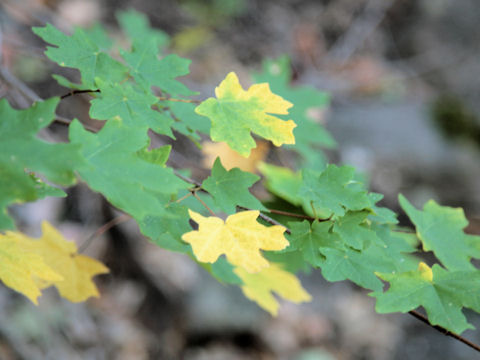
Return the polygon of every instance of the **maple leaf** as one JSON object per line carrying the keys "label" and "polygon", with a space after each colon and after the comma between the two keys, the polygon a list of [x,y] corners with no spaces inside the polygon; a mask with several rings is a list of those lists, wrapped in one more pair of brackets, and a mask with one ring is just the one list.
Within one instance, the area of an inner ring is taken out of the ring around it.
{"label": "maple leaf", "polygon": [[48,265],[45,262],[43,257],[31,251],[23,246],[21,240],[23,234],[8,231],[4,234],[0,234],[0,278],[5,285],[21,293],[31,300],[33,303],[38,304],[37,298],[41,295],[41,290],[36,280],[39,279],[46,281],[60,281],[64,278]]}
{"label": "maple leaf", "polygon": [[272,93],[268,84],[257,84],[250,87],[247,91],[243,90],[235,73],[230,72],[215,90],[216,98],[210,98],[202,102],[195,111],[199,114],[210,118],[212,124],[210,134],[213,141],[224,141],[234,150],[243,156],[247,157],[256,144],[250,133],[252,132],[268,140],[272,141],[274,145],[291,144],[295,143],[293,129],[296,125],[292,120],[284,121],[270,114],[287,114],[292,104],[281,97]]}
{"label": "maple leaf", "polygon": [[85,130],[78,121],[71,122],[69,135],[71,142],[75,144],[82,144],[82,152],[88,164],[78,167],[78,172],[91,188],[102,193],[111,203],[129,214],[136,219],[141,220],[146,216],[154,214],[159,215],[172,194],[176,194],[181,189],[187,188],[189,185],[175,176],[172,169],[163,167],[167,156],[163,155],[156,160],[162,163],[152,163],[152,158],[146,158],[148,152],[145,148],[149,146],[150,140],[145,127],[134,128],[123,125],[120,121],[110,120],[105,125],[96,135]]}
{"label": "maple leaf", "polygon": [[35,200],[47,196],[65,196],[63,191],[47,185],[30,172],[37,172],[53,183],[64,185],[72,185],[75,181],[74,171],[75,166],[82,163],[82,158],[80,154],[80,145],[49,143],[37,138],[36,135],[41,129],[46,127],[53,121],[56,107],[60,98],[52,98],[43,102],[36,103],[27,110],[15,110],[10,107],[6,99],[0,100],[0,229],[13,228],[13,223],[6,213],[6,208],[9,204]]}
{"label": "maple leaf", "polygon": [[203,163],[205,167],[210,168],[212,167],[217,157],[219,157],[224,167],[228,170],[236,167],[244,171],[250,172],[254,172],[257,170],[257,166],[264,160],[267,155],[269,148],[268,142],[257,140],[256,142],[257,146],[251,151],[249,157],[243,157],[233,150],[224,142],[209,142],[209,141],[202,143],[202,152],[205,156]]}
{"label": "maple leaf", "polygon": [[48,23],[44,28],[36,27],[32,28],[33,32],[47,42],[57,47],[47,47],[46,55],[53,61],[57,62],[60,66],[76,68],[80,71],[82,80],[81,86],[75,86],[62,77],[58,76],[55,78],[60,80],[61,84],[70,87],[89,89],[95,88],[95,79],[97,76],[106,81],[119,82],[126,76],[127,69],[124,65],[113,59],[106,52],[111,48],[111,42],[101,27],[97,26],[88,31],[78,28],[76,28],[72,36],[66,35]]}
{"label": "maple leaf", "polygon": [[303,182],[298,194],[303,197],[305,202],[311,201],[317,212],[332,214],[336,216],[344,216],[346,210],[362,210],[371,206],[371,202],[366,191],[362,187],[354,186],[359,184],[354,181],[355,168],[344,166],[338,167],[330,163],[322,173],[307,169],[302,172]]}
{"label": "maple leaf", "polygon": [[354,212],[350,211],[336,221],[333,227],[333,232],[339,234],[344,243],[356,249],[362,249],[368,246],[372,242],[379,243],[380,241],[374,231],[369,228],[365,221],[370,212],[366,211],[360,211]]}
{"label": "maple leaf", "polygon": [[372,192],[368,194],[368,196],[371,202],[369,209],[373,212],[367,218],[379,224],[397,224],[398,222],[396,213],[389,209],[375,205],[377,202],[383,199],[384,195],[377,193]]}
{"label": "maple leaf", "polygon": [[225,213],[235,213],[236,205],[261,210],[267,210],[247,189],[260,179],[259,176],[246,172],[244,172],[237,168],[226,171],[218,157],[212,169],[211,176],[203,181],[202,187],[211,194],[215,202]]}
{"label": "maple leaf", "polygon": [[423,211],[419,211],[412,206],[404,196],[399,195],[399,201],[401,206],[415,225],[418,237],[421,241],[425,251],[433,251],[435,255],[442,263],[446,267],[451,270],[471,270],[475,268],[470,262],[471,257],[480,258],[480,236],[469,235],[464,233],[463,229],[469,224],[461,208],[453,208],[439,205],[433,200],[428,201],[424,206]]}
{"label": "maple leaf", "polygon": [[326,280],[333,282],[345,280],[350,280],[364,288],[375,290],[380,290],[383,286],[382,282],[375,276],[375,272],[390,272],[395,270],[394,263],[390,257],[386,257],[383,247],[372,245],[361,251],[346,247],[342,250],[329,247],[320,248],[320,252],[325,256],[325,261],[321,264],[322,274]]}
{"label": "maple leaf", "polygon": [[150,91],[152,86],[158,87],[165,92],[171,94],[188,96],[197,94],[189,89],[182,83],[175,78],[189,74],[189,67],[191,60],[183,58],[175,54],[170,54],[159,60],[157,52],[153,46],[142,42],[135,42],[132,52],[121,51],[121,54],[129,67],[132,75],[140,86],[142,86],[145,90]]}
{"label": "maple leaf", "polygon": [[167,250],[185,253],[191,251],[190,246],[181,240],[181,236],[185,233],[191,230],[189,223],[188,209],[184,206],[173,203],[161,210],[161,215],[153,213],[146,216],[140,220],[138,222],[141,232],[157,245]]}
{"label": "maple leaf", "polygon": [[[315,267],[321,267],[323,276],[329,281],[339,281],[348,279],[363,287],[373,289],[382,289],[382,284],[375,275],[375,271],[396,271],[410,269],[413,262],[415,267],[418,261],[409,259],[405,253],[416,251],[404,241],[391,235],[388,228],[380,226],[371,229],[367,226],[362,229],[359,236],[357,222],[359,218],[354,217],[350,219],[347,216],[347,224],[356,219],[351,226],[344,226],[340,233],[336,232],[334,223],[330,221],[319,222],[315,221],[311,224],[307,221],[289,223],[291,234],[287,236],[290,246],[284,251],[300,251],[306,261]],[[362,249],[355,249],[348,245],[352,242],[357,245],[357,240]],[[364,218],[365,214],[361,214],[360,218]]]}
{"label": "maple leaf", "polygon": [[168,45],[169,40],[168,35],[156,29],[151,28],[147,17],[133,11],[119,13],[117,17],[121,26],[124,31],[132,41],[132,47],[129,52],[121,50],[120,54],[130,68],[131,74],[140,86],[149,93],[153,85],[170,94],[192,95],[196,94],[190,90],[183,84],[175,79],[177,77],[187,75],[189,71],[190,60],[182,58],[175,54],[168,55],[161,59],[158,58],[159,48],[162,49]]}
{"label": "maple leaf", "polygon": [[255,302],[264,309],[274,316],[278,313],[279,304],[272,293],[275,292],[281,297],[295,303],[307,302],[311,300],[310,294],[304,289],[296,276],[284,270],[277,264],[271,263],[269,267],[263,269],[259,272],[251,274],[244,269],[238,267],[233,270],[244,283],[241,288],[245,296]]}
{"label": "maple leaf", "polygon": [[92,280],[93,276],[100,274],[108,273],[109,270],[103,264],[92,258],[77,253],[77,247],[75,243],[67,241],[56,229],[47,222],[42,222],[42,230],[43,236],[39,239],[33,239],[23,235],[18,239],[22,247],[37,254],[57,273],[61,275],[62,280],[48,279],[43,278],[40,287],[44,288],[54,285],[57,289],[61,296],[73,302],[80,302],[84,301],[90,297],[98,297],[99,295],[97,288]]}
{"label": "maple leaf", "polygon": [[157,133],[167,135],[174,138],[170,127],[173,121],[170,117],[158,111],[153,110],[151,107],[159,101],[155,96],[127,83],[122,84],[116,83],[107,83],[97,78],[97,84],[101,91],[101,95],[92,101],[89,113],[92,118],[102,120],[119,119],[126,125],[132,127],[143,126],[147,126]]}
{"label": "maple leaf", "polygon": [[292,86],[290,83],[292,77],[289,56],[283,56],[276,59],[264,61],[262,65],[262,72],[254,74],[253,77],[256,82],[265,82],[269,84],[273,92],[279,95],[295,105],[290,110],[290,117],[295,119],[297,126],[293,131],[296,141],[296,145],[291,148],[301,154],[305,161],[305,167],[314,168],[323,168],[326,162],[323,154],[316,149],[319,147],[331,148],[335,147],[336,143],[332,136],[327,132],[318,119],[312,117],[313,110],[325,108],[329,101],[329,95],[312,87],[304,86]]}
{"label": "maple leaf", "polygon": [[199,230],[186,233],[182,236],[182,240],[190,244],[197,259],[202,262],[207,262],[211,263],[215,262],[220,255],[225,254],[228,261],[235,266],[241,267],[250,273],[257,272],[264,268],[269,266],[269,262],[263,257],[259,250],[280,250],[286,247],[288,243],[283,234],[286,229],[282,226],[276,225],[267,227],[256,222],[256,219],[259,215],[260,211],[246,211],[231,215],[224,221],[217,217],[205,217],[193,211],[189,210],[190,217],[199,224]]}
{"label": "maple leaf", "polygon": [[467,329],[474,329],[472,325],[467,322],[462,312],[462,307],[467,307],[480,313],[480,271],[474,270],[448,271],[436,264],[431,268],[421,262],[416,270],[400,273],[376,273],[380,278],[390,283],[389,289],[385,292],[378,291],[368,295],[377,297],[376,311],[380,313],[400,312],[404,313],[423,305],[427,313],[429,321],[432,325],[439,325],[458,334]]}
{"label": "maple leaf", "polygon": [[291,232],[287,237],[290,242],[290,246],[285,251],[293,251],[297,250],[301,252],[305,260],[312,265],[317,267],[323,264],[325,258],[320,251],[320,247],[333,246],[341,248],[341,241],[339,237],[328,236],[329,231],[332,226],[332,221],[320,222],[316,221],[311,224],[306,220],[302,222],[290,222],[289,225]]}

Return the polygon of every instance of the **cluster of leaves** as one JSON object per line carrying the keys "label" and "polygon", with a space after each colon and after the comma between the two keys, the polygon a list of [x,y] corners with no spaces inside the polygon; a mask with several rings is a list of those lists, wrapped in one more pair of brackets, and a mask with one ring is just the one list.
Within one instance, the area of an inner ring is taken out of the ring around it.
{"label": "cluster of leaves", "polygon": [[[291,86],[289,60],[285,57],[265,62],[261,73],[252,75],[257,84],[244,91],[235,73],[228,74],[215,90],[215,96],[199,103],[189,97],[196,94],[176,78],[188,74],[189,60],[165,52],[169,39],[164,33],[150,28],[145,17],[129,11],[118,16],[119,23],[130,43],[129,49],[115,50],[112,41],[100,26],[87,30],[77,29],[70,37],[50,25],[33,31],[50,45],[45,54],[61,66],[76,68],[80,73],[81,83],[73,83],[61,76],[54,76],[59,83],[72,89],[93,90],[90,111],[91,119],[106,121],[100,132],[90,132],[76,119],[69,124],[69,143],[54,144],[38,139],[35,134],[54,120],[58,98],[52,98],[21,111],[11,109],[5,100],[0,103],[0,231],[14,227],[5,209],[11,204],[32,201],[47,196],[65,196],[59,186],[70,186],[81,180],[135,220],[143,234],[160,247],[187,254],[221,282],[240,286],[245,295],[274,315],[280,306],[272,293],[296,303],[311,300],[294,273],[319,269],[328,281],[349,280],[373,292],[378,312],[406,312],[423,305],[431,322],[458,333],[472,327],[462,313],[463,306],[480,312],[479,271],[469,260],[480,257],[480,238],[463,233],[467,222],[462,210],[440,206],[431,200],[419,211],[401,196],[400,204],[416,226],[417,236],[399,231],[395,213],[376,205],[383,195],[368,192],[353,167],[327,165],[319,148],[335,146],[334,141],[318,122],[312,109],[325,107],[328,95],[312,88]],[[303,219],[293,218],[283,227],[264,214],[270,212],[248,189],[261,178],[257,174],[235,168],[227,170],[219,159],[215,161],[210,176],[198,183],[166,165],[172,148],[167,146],[151,149],[148,130],[174,139],[176,133],[184,134],[196,143],[208,137],[215,142],[223,142],[242,156],[248,156],[256,144],[253,134],[296,153],[295,170],[263,162],[259,167],[266,189],[303,212]],[[68,275],[57,271],[47,247],[34,246],[32,241],[17,233],[7,232],[0,240],[0,255],[6,259],[0,263],[0,276],[6,285],[24,293],[33,300],[39,295],[39,280],[56,285],[62,295],[75,300],[60,285]],[[420,261],[418,244],[426,251],[432,251],[439,261],[431,267]],[[58,234],[46,225],[43,238],[58,238]],[[10,270],[26,261],[35,267],[23,267],[21,274]],[[106,268],[91,265],[89,275],[104,272]],[[19,245],[29,249],[22,260]],[[199,226],[192,230],[190,218]],[[76,253],[76,249],[68,248],[67,253]],[[86,283],[83,277],[74,283]],[[384,281],[390,284],[384,292]]]}

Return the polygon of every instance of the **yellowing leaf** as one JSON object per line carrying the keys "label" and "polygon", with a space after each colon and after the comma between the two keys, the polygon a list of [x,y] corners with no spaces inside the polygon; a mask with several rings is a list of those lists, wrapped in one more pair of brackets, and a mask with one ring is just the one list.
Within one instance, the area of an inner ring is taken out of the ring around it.
{"label": "yellowing leaf", "polygon": [[269,266],[269,262],[263,257],[259,250],[280,250],[285,248],[289,244],[283,235],[285,228],[281,226],[277,225],[269,227],[259,224],[256,219],[259,215],[259,211],[246,211],[235,214],[228,217],[225,222],[221,219],[217,217],[205,217],[193,211],[189,210],[190,217],[199,224],[199,230],[186,233],[181,237],[184,241],[191,244],[194,253],[197,259],[201,262],[214,263],[220,255],[225,254],[229,262],[234,265],[242,268],[251,273],[257,272]]}
{"label": "yellowing leaf", "polygon": [[235,268],[234,271],[242,280],[244,284],[241,288],[246,297],[257,303],[261,307],[273,315],[277,315],[279,306],[278,302],[272,294],[274,292],[284,299],[297,303],[310,301],[312,296],[304,289],[296,276],[282,269],[279,265],[272,263],[270,266],[254,274],[250,274],[241,268]]}
{"label": "yellowing leaf", "polygon": [[255,172],[259,163],[265,159],[269,148],[268,143],[264,141],[258,140],[257,142],[257,147],[253,149],[247,158],[240,156],[237,152],[233,150],[224,142],[220,142],[216,143],[212,142],[204,142],[202,145],[202,151],[205,156],[203,160],[203,165],[208,168],[212,167],[217,157],[219,157],[225,169],[229,170],[236,167],[247,172]]}
{"label": "yellowing leaf", "polygon": [[37,298],[41,295],[40,289],[35,279],[41,279],[47,281],[59,281],[63,279],[61,275],[45,264],[44,259],[39,255],[25,249],[20,240],[23,235],[19,233],[11,232],[6,232],[4,235],[0,234],[0,278],[5,285],[21,293],[30,299],[33,303],[38,304]]}
{"label": "yellowing leaf", "polygon": [[420,274],[420,276],[422,279],[431,283],[433,280],[433,274],[432,270],[428,265],[423,262],[420,262],[418,267],[418,271]]}
{"label": "yellowing leaf", "polygon": [[247,91],[243,90],[235,73],[231,71],[215,90],[216,98],[210,98],[204,101],[195,109],[196,113],[210,118],[212,124],[210,132],[211,139],[218,142],[224,141],[234,150],[244,157],[248,157],[250,150],[256,146],[255,142],[250,133],[252,132],[272,142],[277,146],[284,144],[295,144],[293,132],[296,125],[292,120],[285,121],[269,114],[286,115],[292,104],[281,97],[271,92],[268,83],[254,84]]}
{"label": "yellowing leaf", "polygon": [[103,264],[92,258],[77,253],[77,247],[75,243],[67,241],[57,230],[45,221],[42,225],[43,236],[38,240],[23,236],[21,242],[23,247],[41,256],[48,265],[57,273],[63,276],[63,281],[58,281],[50,280],[41,285],[42,289],[54,284],[61,296],[73,302],[79,302],[84,301],[92,296],[98,297],[99,295],[96,285],[92,282],[92,277],[98,274],[107,273],[109,270]]}

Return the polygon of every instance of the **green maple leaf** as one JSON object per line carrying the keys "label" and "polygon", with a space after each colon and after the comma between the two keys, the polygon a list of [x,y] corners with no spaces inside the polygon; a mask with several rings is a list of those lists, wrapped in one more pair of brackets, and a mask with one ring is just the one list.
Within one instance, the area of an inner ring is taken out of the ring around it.
{"label": "green maple leaf", "polygon": [[342,239],[344,243],[352,247],[352,248],[360,250],[367,246],[372,242],[377,243],[381,242],[374,231],[369,228],[365,221],[369,214],[369,211],[363,211],[355,212],[349,211],[342,217],[337,220],[333,227],[333,232],[337,233]]}
{"label": "green maple leaf", "polygon": [[[35,34],[39,36],[46,42],[56,46],[57,47],[47,47],[46,55],[53,61],[57,62],[60,66],[65,67],[77,68],[80,72],[82,81],[80,88],[91,89],[96,87],[95,78],[99,77],[104,80],[115,82],[121,81],[126,75],[127,69],[124,65],[113,59],[106,52],[111,48],[111,42],[108,38],[103,30],[98,26],[89,31],[76,28],[72,36],[66,35],[48,23],[45,27],[41,28],[37,27],[32,29]],[[61,84],[67,86],[73,85],[62,77],[57,76]]]}
{"label": "green maple leaf", "polygon": [[136,41],[150,44],[153,43],[155,50],[162,49],[168,46],[169,42],[169,36],[165,33],[157,29],[151,29],[148,18],[144,14],[131,10],[129,11],[124,11],[117,13],[117,19],[124,33],[128,35],[129,38],[136,42]]}
{"label": "green maple leaf", "polygon": [[223,167],[218,156],[211,171],[211,176],[203,181],[202,187],[211,194],[215,202],[222,210],[228,214],[234,213],[237,205],[252,209],[267,210],[248,190],[252,185],[261,178],[257,175],[235,168],[228,171]]}
{"label": "green maple leaf", "polygon": [[[382,288],[382,284],[374,273],[380,271],[389,271],[410,270],[419,263],[405,254],[416,250],[403,240],[392,235],[387,226],[379,225],[373,229],[368,229],[377,239],[373,242],[368,241],[362,250],[353,249],[348,244],[339,234],[333,231],[332,221],[321,222],[315,221],[311,224],[306,221],[289,223],[291,234],[286,236],[291,244],[284,252],[298,252],[302,253],[304,260],[315,267],[321,267],[323,276],[329,281],[339,281],[348,279],[363,287],[377,290]],[[345,238],[353,238],[358,230],[353,226],[348,232],[345,227],[342,232]],[[363,219],[366,214],[362,214]]]}
{"label": "green maple leaf", "polygon": [[212,124],[210,134],[213,141],[224,141],[234,150],[244,157],[248,157],[252,148],[256,147],[256,143],[251,135],[252,132],[272,142],[277,146],[294,143],[293,129],[296,125],[292,120],[284,121],[270,114],[286,115],[292,104],[271,92],[268,84],[257,84],[250,87],[247,91],[243,90],[235,73],[230,72],[215,90],[216,98],[210,98],[202,102],[195,111],[199,114],[210,118]]}
{"label": "green maple leaf", "polygon": [[131,52],[121,51],[121,55],[128,65],[132,75],[140,86],[142,86],[146,91],[150,91],[152,86],[155,86],[167,93],[175,95],[183,95],[187,96],[196,94],[175,78],[189,74],[189,66],[192,61],[173,54],[168,55],[161,59],[158,58],[158,51],[153,44],[148,42],[139,41],[135,42]]}
{"label": "green maple leaf", "polygon": [[119,119],[126,125],[130,127],[147,126],[157,133],[166,135],[173,137],[170,126],[174,122],[170,117],[158,111],[154,110],[150,107],[158,102],[157,98],[150,93],[147,93],[129,84],[106,83],[97,78],[97,83],[101,91],[101,95],[97,98],[91,101],[90,117],[101,120]]}
{"label": "green maple leaf", "polygon": [[265,61],[262,66],[262,72],[253,75],[255,82],[267,82],[274,92],[294,104],[293,108],[290,111],[290,117],[294,119],[298,125],[294,130],[294,135],[297,143],[292,148],[300,153],[306,161],[307,167],[318,168],[316,165],[325,166],[325,160],[315,148],[319,146],[329,148],[335,147],[336,143],[330,134],[310,115],[309,111],[325,108],[329,101],[329,97],[327,93],[319,91],[313,87],[303,86],[291,86],[291,76],[290,61],[287,56],[283,56],[277,59]]}
{"label": "green maple leaf", "polygon": [[400,312],[404,313],[423,305],[427,313],[429,321],[432,325],[439,325],[458,334],[465,330],[474,328],[466,319],[462,312],[462,306],[480,312],[480,271],[448,271],[436,264],[430,269],[425,263],[420,263],[418,270],[411,271],[398,274],[388,274],[382,273],[376,274],[382,279],[390,283],[389,289],[384,293],[379,291],[369,294],[377,298],[376,311],[380,313]]}
{"label": "green maple leaf", "polygon": [[425,251],[433,251],[435,255],[442,263],[447,268],[451,270],[471,270],[475,268],[470,262],[470,258],[480,258],[480,236],[469,235],[464,233],[463,229],[469,224],[461,208],[453,208],[439,205],[433,200],[428,201],[424,206],[423,211],[419,211],[412,206],[404,196],[399,195],[399,201],[401,206],[415,225],[418,237],[421,241]]}
{"label": "green maple leaf", "polygon": [[369,208],[373,212],[367,217],[372,221],[383,224],[397,224],[398,222],[396,213],[389,209],[375,205],[377,202],[383,199],[384,195],[372,192],[368,194],[371,204]]}
{"label": "green maple leaf", "polygon": [[52,98],[43,102],[36,103],[27,110],[13,110],[5,99],[0,100],[0,229],[13,228],[13,223],[6,213],[6,208],[9,204],[35,200],[47,196],[64,196],[63,191],[50,187],[29,172],[35,172],[41,175],[53,183],[64,185],[72,185],[75,181],[74,170],[77,165],[83,163],[80,154],[80,145],[62,144],[55,144],[46,142],[37,138],[36,134],[43,128],[47,127],[53,120],[55,116],[55,110],[60,98]]}
{"label": "green maple leaf", "polygon": [[128,127],[117,121],[111,120],[96,134],[88,133],[78,121],[71,122],[69,135],[72,143],[83,145],[82,152],[88,164],[78,169],[80,176],[93,189],[102,193],[111,203],[129,214],[136,219],[140,220],[148,215],[161,213],[170,196],[189,186],[174,175],[172,169],[164,168],[165,157],[161,157],[160,163],[152,163],[152,158],[145,159],[145,147],[149,145],[149,139],[146,127]]}
{"label": "green maple leaf", "polygon": [[293,251],[297,250],[302,253],[305,261],[316,267],[318,267],[324,263],[325,258],[320,251],[320,247],[324,247],[328,246],[341,249],[343,248],[341,240],[338,236],[333,236],[329,231],[332,226],[331,221],[323,222],[314,221],[311,225],[306,219],[302,222],[290,222],[289,227],[292,233],[286,237],[290,242],[290,246],[284,251]]}
{"label": "green maple leaf", "polygon": [[181,240],[181,236],[192,229],[189,223],[188,207],[173,203],[163,208],[160,212],[149,214],[144,217],[138,222],[141,233],[149,238],[150,238],[152,242],[161,247],[168,250],[183,253],[191,253],[191,246]]}
{"label": "green maple leaf", "polygon": [[381,241],[378,245],[383,253],[382,257],[392,259],[392,264],[395,268],[394,271],[399,272],[403,272],[413,270],[418,266],[419,260],[410,254],[417,251],[415,246],[407,241],[407,237],[404,235],[411,235],[409,234],[395,232],[391,230],[390,226],[384,224],[372,223],[371,228],[376,234]]}
{"label": "green maple leaf", "polygon": [[371,203],[366,191],[354,180],[355,171],[353,167],[344,166],[340,167],[330,164],[324,171],[320,173],[307,169],[302,172],[303,183],[298,194],[303,197],[305,203],[311,202],[318,212],[332,214],[336,216],[343,216],[347,210],[362,210],[370,207]]}
{"label": "green maple leaf", "polygon": [[396,270],[391,259],[386,257],[382,248],[376,245],[372,245],[367,248],[360,251],[347,247],[341,250],[330,247],[319,248],[325,259],[321,266],[323,276],[329,281],[335,282],[348,279],[361,286],[373,290],[380,290],[383,286],[382,282],[375,276],[375,272],[387,272]]}

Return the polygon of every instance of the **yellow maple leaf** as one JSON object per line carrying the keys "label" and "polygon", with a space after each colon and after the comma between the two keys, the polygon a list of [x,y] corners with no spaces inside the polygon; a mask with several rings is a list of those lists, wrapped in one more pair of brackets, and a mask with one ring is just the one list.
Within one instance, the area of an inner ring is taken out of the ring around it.
{"label": "yellow maple leaf", "polygon": [[99,297],[98,289],[92,280],[92,277],[98,274],[108,273],[108,268],[100,262],[92,258],[77,253],[77,247],[75,243],[68,241],[52,226],[47,222],[42,223],[42,230],[43,236],[39,239],[33,239],[26,236],[22,237],[22,246],[40,255],[49,266],[57,273],[63,277],[63,281],[55,281],[46,279],[38,284],[43,288],[53,285],[57,288],[61,296],[73,302],[79,302],[84,301],[92,296]]}
{"label": "yellow maple leaf", "polygon": [[286,229],[282,226],[277,225],[268,227],[260,224],[256,220],[259,215],[259,211],[246,211],[231,215],[224,221],[217,217],[205,217],[193,211],[189,210],[190,217],[200,225],[198,230],[189,232],[183,235],[182,239],[186,242],[191,244],[194,253],[197,259],[202,262],[214,263],[220,255],[225,254],[230,263],[244,269],[250,273],[257,272],[264,268],[269,266],[269,262],[260,254],[260,249],[267,250],[280,250],[285,248],[289,244],[283,234]]}
{"label": "yellow maple leaf", "polygon": [[31,300],[34,304],[39,304],[37,299],[41,294],[40,288],[35,280],[40,279],[47,281],[59,281],[63,280],[62,276],[56,272],[44,262],[44,259],[39,255],[22,246],[21,238],[22,234],[14,232],[6,232],[4,235],[0,234],[0,278],[5,285],[21,293]]}
{"label": "yellow maple leaf", "polygon": [[296,125],[292,120],[285,121],[273,115],[288,115],[288,110],[293,104],[287,101],[280,96],[272,93],[268,83],[254,84],[246,92],[241,86],[235,73],[231,71],[215,90],[216,98],[209,98],[196,107],[195,112],[203,116],[209,117],[212,124],[210,132],[211,139],[217,142],[224,141],[234,150],[244,157],[248,157],[251,149],[255,147],[256,143],[251,135],[252,132],[272,142],[276,147],[285,144],[295,144],[293,132]]}
{"label": "yellow maple leaf", "polygon": [[212,167],[217,157],[219,157],[226,170],[229,170],[236,167],[247,172],[255,172],[259,163],[265,160],[269,147],[268,143],[264,141],[256,140],[257,146],[253,149],[247,158],[240,156],[237,152],[233,150],[224,142],[204,142],[202,145],[202,152],[205,156],[203,160],[203,165],[208,168]]}
{"label": "yellow maple leaf", "polygon": [[296,303],[307,302],[311,300],[310,294],[304,289],[296,276],[284,270],[277,264],[271,263],[270,266],[257,273],[252,274],[247,272],[241,268],[235,268],[234,271],[244,283],[241,288],[245,296],[256,303],[274,316],[278,313],[279,304],[272,292],[276,293],[281,297]]}

